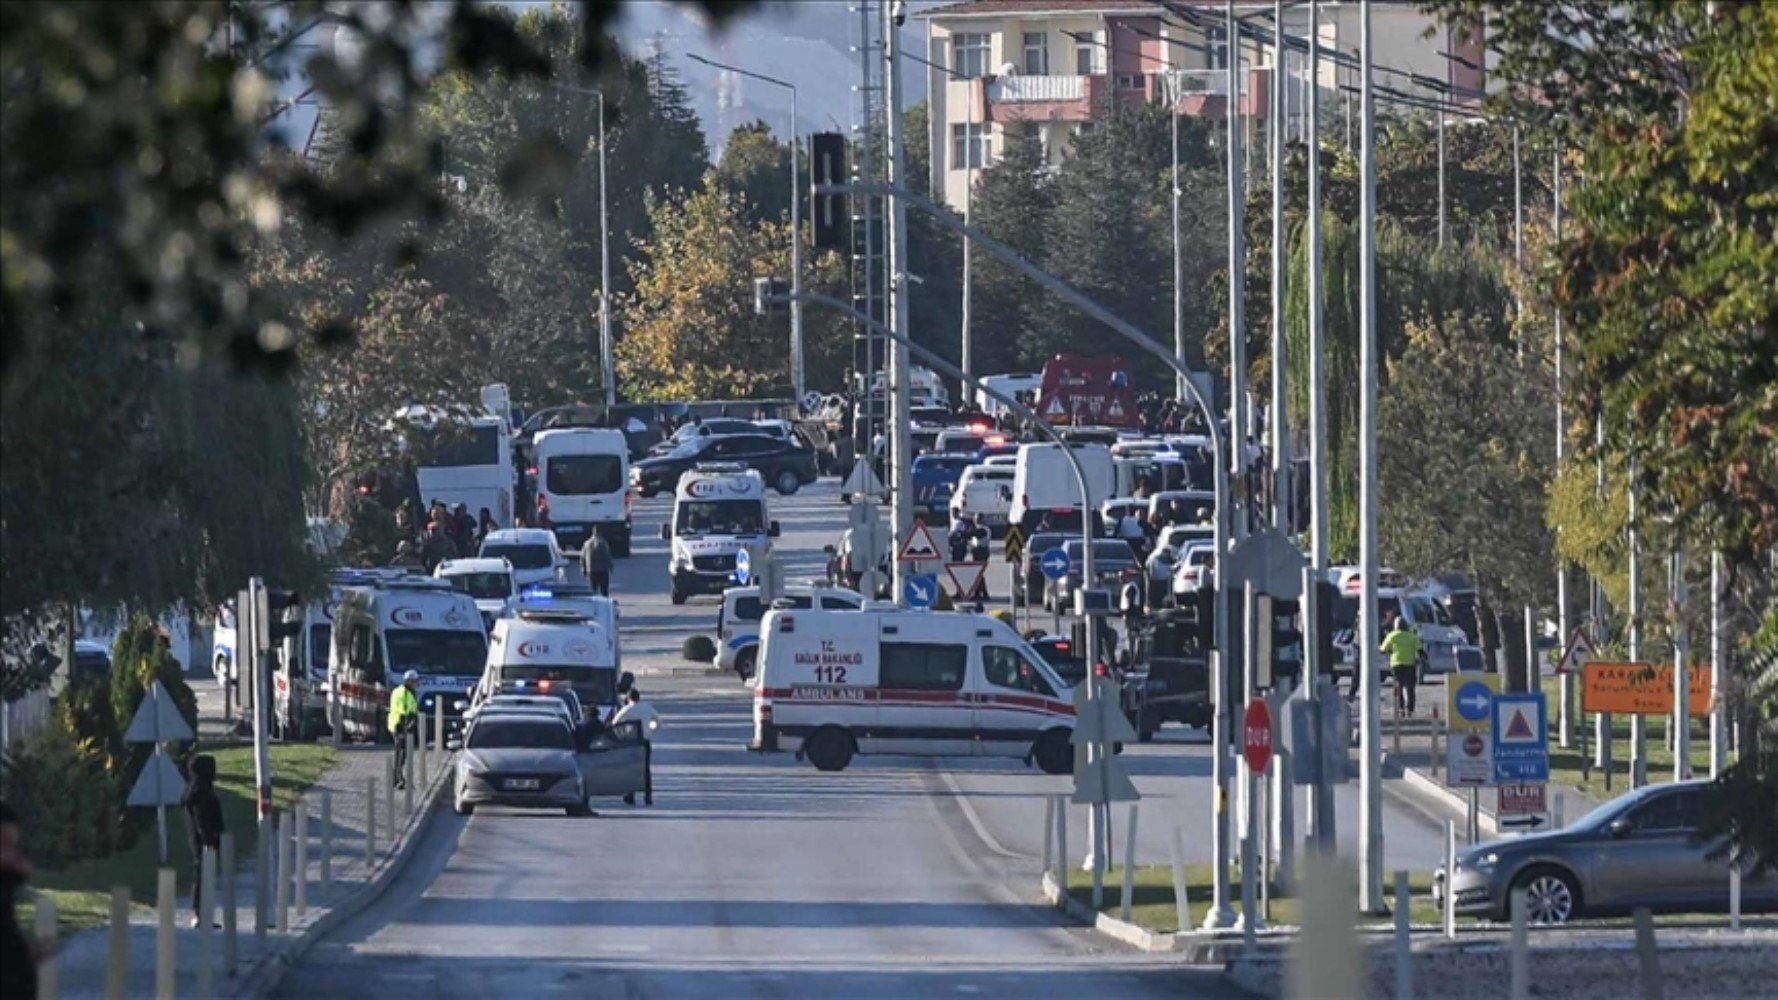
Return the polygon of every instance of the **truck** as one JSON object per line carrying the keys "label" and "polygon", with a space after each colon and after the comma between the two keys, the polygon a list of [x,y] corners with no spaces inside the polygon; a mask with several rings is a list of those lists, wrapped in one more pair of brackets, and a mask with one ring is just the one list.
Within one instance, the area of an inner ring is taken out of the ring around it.
{"label": "truck", "polygon": [[1089,426],[1134,429],[1141,425],[1126,360],[1116,355],[1089,357],[1063,353],[1044,364],[1036,411],[1043,419],[1052,425]]}

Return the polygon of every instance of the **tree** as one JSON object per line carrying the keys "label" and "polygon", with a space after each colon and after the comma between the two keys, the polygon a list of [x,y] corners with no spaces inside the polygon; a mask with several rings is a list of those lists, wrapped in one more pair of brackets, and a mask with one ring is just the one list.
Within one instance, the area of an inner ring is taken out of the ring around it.
{"label": "tree", "polygon": [[[1028,260],[1042,261],[1052,234],[1055,201],[1041,144],[1031,130],[1010,130],[1001,159],[979,174],[972,204],[972,223]],[[975,370],[989,372],[1030,370],[1048,357],[1047,315],[1042,290],[1009,265],[990,254],[978,251],[972,259],[973,319],[977,345]]]}
{"label": "tree", "polygon": [[[739,196],[748,208],[751,222],[786,222],[790,214],[790,146],[773,139],[769,125],[762,120],[735,127],[728,137],[721,158],[709,171],[709,180],[732,195]],[[800,178],[806,182],[808,176],[805,169]]]}

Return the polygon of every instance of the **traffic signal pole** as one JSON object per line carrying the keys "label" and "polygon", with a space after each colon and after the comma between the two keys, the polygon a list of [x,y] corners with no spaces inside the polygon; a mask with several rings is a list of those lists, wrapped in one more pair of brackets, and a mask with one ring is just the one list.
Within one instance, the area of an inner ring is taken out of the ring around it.
{"label": "traffic signal pole", "polygon": [[[892,539],[898,552],[914,520],[911,501],[911,462],[910,364],[908,344],[909,310],[907,260],[907,219],[904,201],[894,198],[889,206],[887,236],[890,276],[888,315],[895,337],[889,356],[888,374],[890,463],[889,468]],[[900,186],[905,176],[905,154],[900,107],[899,38],[897,3],[882,2],[886,93],[885,130],[888,165],[887,177],[890,187]],[[907,576],[904,563],[898,559],[892,561],[892,596],[899,602]]]}

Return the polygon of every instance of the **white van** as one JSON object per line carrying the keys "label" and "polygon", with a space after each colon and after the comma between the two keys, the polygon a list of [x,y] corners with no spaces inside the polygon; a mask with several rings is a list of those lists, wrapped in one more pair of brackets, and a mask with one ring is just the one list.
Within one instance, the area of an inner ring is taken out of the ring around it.
{"label": "white van", "polygon": [[571,687],[586,712],[605,719],[617,706],[618,669],[613,654],[614,644],[595,621],[572,611],[527,609],[496,623],[489,644],[485,669],[477,687],[481,698],[490,697],[504,686],[523,681],[527,686],[544,682]]}
{"label": "white van", "polygon": [[521,588],[535,584],[548,584],[556,581],[569,564],[552,533],[540,528],[514,528],[491,531],[482,540],[478,556],[485,559],[503,559],[511,565],[515,582]]}
{"label": "white van", "polygon": [[532,442],[537,480],[537,505],[542,524],[553,531],[564,551],[578,551],[596,528],[608,542],[615,557],[628,557],[631,547],[631,496],[628,441],[621,430],[600,428],[567,428],[541,431]]}
{"label": "white van", "polygon": [[[1028,538],[1045,516],[1049,516],[1054,528],[1079,527],[1082,510],[1079,483],[1067,458],[1056,444],[1022,444],[1019,449],[1008,519],[1019,527]],[[1110,449],[1103,444],[1078,444],[1071,447],[1085,474],[1088,488],[1087,510],[1091,511],[1113,496],[1114,472]]]}
{"label": "white van", "polygon": [[599,637],[610,644],[609,655],[612,662],[621,670],[622,650],[619,631],[620,609],[616,599],[599,595],[588,586],[558,583],[528,587],[522,590],[511,606],[510,614],[516,615],[529,611],[571,612],[591,620],[599,627]]}
{"label": "white van", "polygon": [[1017,468],[1004,465],[977,464],[966,467],[949,501],[950,518],[954,523],[967,514],[973,515],[995,535],[1003,534],[1007,526]]}
{"label": "white van", "polygon": [[[717,666],[725,670],[735,670],[744,681],[755,673],[759,640],[759,623],[768,609],[761,600],[758,586],[728,588],[724,591],[717,622]],[[829,586],[790,585],[783,588],[775,606],[806,610],[817,607],[823,610],[856,610],[864,604],[864,597],[854,590]]]}
{"label": "white van", "polygon": [[754,701],[755,750],[793,749],[823,771],[842,770],[855,754],[967,755],[1021,757],[1052,774],[1071,773],[1074,757],[1070,737],[1075,723],[1072,691],[1047,663],[1008,625],[987,615],[870,609],[859,612],[771,610],[762,621],[761,668]]}
{"label": "white van", "polygon": [[455,589],[470,596],[480,611],[485,626],[491,629],[496,620],[505,616],[518,592],[514,569],[506,558],[474,558],[443,560],[434,571],[435,578],[445,580]]}
{"label": "white van", "polygon": [[442,700],[448,718],[461,715],[455,704],[477,684],[487,661],[487,634],[474,599],[453,589],[448,582],[419,576],[345,589],[334,616],[330,670],[335,696],[340,699],[344,735],[354,739],[387,740],[386,716],[390,692],[409,669],[419,674],[419,706],[430,718],[435,701]]}
{"label": "white van", "polygon": [[[1006,396],[1017,398],[1019,393],[1029,392],[1035,394],[1041,390],[1042,376],[1036,373],[1002,374],[985,376],[981,380],[984,386],[995,390]],[[999,417],[1008,409],[996,399],[980,391],[972,391],[977,405],[984,412],[993,417]]]}
{"label": "white van", "polygon": [[[1377,635],[1383,635],[1391,618],[1399,613],[1421,637],[1424,672],[1441,674],[1460,670],[1460,652],[1473,649],[1467,636],[1433,594],[1405,589],[1406,579],[1394,570],[1384,567],[1378,574],[1377,600],[1379,619]],[[1329,568],[1328,575],[1340,594],[1332,615],[1337,630],[1336,646],[1340,654],[1339,672],[1350,671],[1358,658],[1356,624],[1357,607],[1362,588],[1362,578],[1357,566],[1338,566]]]}
{"label": "white van", "polygon": [[671,523],[661,526],[661,539],[670,541],[670,595],[673,605],[682,605],[690,595],[720,593],[735,582],[736,556],[747,546],[769,550],[770,539],[780,534],[778,524],[769,519],[764,483],[758,471],[733,463],[702,463],[682,475],[675,490],[675,501]]}

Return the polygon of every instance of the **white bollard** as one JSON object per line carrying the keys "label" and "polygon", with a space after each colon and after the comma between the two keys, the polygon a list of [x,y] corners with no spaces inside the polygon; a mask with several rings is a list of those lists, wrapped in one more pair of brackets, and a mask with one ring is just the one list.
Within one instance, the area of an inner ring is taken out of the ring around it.
{"label": "white bollard", "polygon": [[[403,816],[411,816],[414,808],[415,768],[417,754],[413,744],[416,732],[411,732],[402,739],[409,740],[408,751],[405,757],[403,780]],[[391,834],[392,847],[399,834],[392,825]]]}
{"label": "white bollard", "polygon": [[1731,861],[1729,877],[1729,925],[1731,930],[1740,930],[1742,925],[1742,881],[1738,857]]}
{"label": "white bollard", "polygon": [[299,918],[306,915],[307,909],[308,857],[308,804],[306,798],[298,801],[296,806],[294,836],[295,840],[295,856],[293,870],[295,910]]}
{"label": "white bollard", "polygon": [[222,957],[224,974],[231,977],[235,974],[238,962],[236,873],[235,858],[235,841],[232,833],[224,832],[220,838],[221,846],[218,875],[221,889],[220,902],[222,909]]}
{"label": "white bollard", "polygon": [[1051,870],[1053,854],[1055,831],[1055,813],[1056,803],[1054,797],[1045,797],[1044,834],[1042,860],[1042,871],[1047,873]]}
{"label": "white bollard", "polygon": [[365,877],[367,881],[377,853],[377,818],[378,782],[374,776],[366,779],[366,824],[364,854]]}
{"label": "white bollard", "polygon": [[291,880],[293,857],[292,821],[289,813],[278,813],[274,832],[274,847],[276,854],[274,905],[274,928],[280,935],[289,931],[289,917]]}
{"label": "white bollard", "polygon": [[423,715],[419,721],[415,723],[413,734],[415,752],[409,756],[417,765],[420,786],[428,785],[429,769],[429,756],[430,752],[427,741],[424,737]]}
{"label": "white bollard", "polygon": [[1565,796],[1559,792],[1554,794],[1552,805],[1552,830],[1562,830],[1565,825]]}
{"label": "white bollard", "polygon": [[130,929],[131,893],[127,887],[120,886],[112,888],[108,937],[106,983],[106,1000],[124,1000],[129,994],[130,968]]}
{"label": "white bollard", "polygon": [[1183,932],[1193,926],[1191,921],[1182,832],[1179,826],[1174,826],[1171,831],[1170,841],[1173,884],[1175,894],[1177,929]]}
{"label": "white bollard", "polygon": [[212,927],[218,889],[216,855],[213,849],[205,848],[202,852],[199,866],[201,883],[196,932],[197,945],[196,996],[201,1000],[208,1000],[213,992],[214,951]]}
{"label": "white bollard", "polygon": [[1134,885],[1136,835],[1138,808],[1136,802],[1129,805],[1126,832],[1126,848],[1123,859],[1123,877],[1120,902],[1120,919],[1129,923],[1132,913]]}
{"label": "white bollard", "polygon": [[1447,819],[1446,828],[1446,842],[1444,864],[1445,877],[1443,918],[1444,922],[1444,934],[1447,939],[1456,940],[1456,913],[1454,877],[1455,871],[1456,841],[1455,822]]}
{"label": "white bollard", "polygon": [[160,868],[157,872],[157,921],[155,975],[155,993],[157,1000],[175,1000],[177,964],[176,953],[176,909],[177,903],[175,873],[172,868]]}
{"label": "white bollard", "polygon": [[1526,891],[1522,889],[1512,889],[1509,896],[1509,904],[1511,925],[1509,947],[1509,995],[1512,1000],[1527,1000],[1529,993],[1528,942],[1527,938],[1528,904]]}
{"label": "white bollard", "polygon": [[1398,1000],[1414,1000],[1413,956],[1411,934],[1411,904],[1409,874],[1406,870],[1396,870],[1394,882],[1394,892],[1395,994]]}
{"label": "white bollard", "polygon": [[1358,941],[1353,916],[1358,910],[1355,893],[1356,873],[1340,857],[1313,852],[1304,856],[1301,868],[1302,929],[1291,949],[1285,997],[1313,997],[1319,1000],[1356,1000],[1360,994],[1360,968],[1367,962]]}
{"label": "white bollard", "polygon": [[1057,796],[1056,825],[1057,847],[1056,879],[1064,900],[1069,897],[1067,835],[1066,819],[1067,807],[1066,799]]}
{"label": "white bollard", "polygon": [[444,699],[442,695],[434,698],[434,743],[435,751],[441,755],[441,761],[445,752],[444,733]]}
{"label": "white bollard", "polygon": [[320,789],[321,805],[321,850],[320,867],[321,891],[324,897],[330,898],[332,885],[333,834],[331,789]]}
{"label": "white bollard", "polygon": [[[55,899],[46,893],[38,893],[35,898],[36,905],[34,934],[37,941],[56,940],[57,909]],[[40,1000],[55,1000],[59,992],[57,952],[53,949],[43,959],[37,968],[38,985],[37,996]]]}

